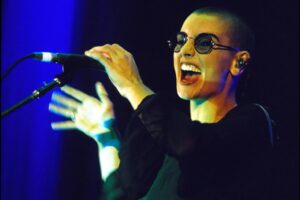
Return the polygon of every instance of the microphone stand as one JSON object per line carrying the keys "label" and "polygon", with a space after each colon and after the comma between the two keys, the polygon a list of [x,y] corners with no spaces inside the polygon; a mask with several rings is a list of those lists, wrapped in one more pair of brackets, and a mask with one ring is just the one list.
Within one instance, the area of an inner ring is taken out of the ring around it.
{"label": "microphone stand", "polygon": [[51,90],[58,86],[63,86],[68,81],[70,77],[68,73],[65,72],[61,74],[56,76],[53,80],[53,81],[47,84],[46,84],[38,89],[33,91],[32,95],[31,95],[19,102],[14,105],[8,109],[3,112],[1,112],[1,118],[7,115],[21,107],[29,102],[42,96]]}

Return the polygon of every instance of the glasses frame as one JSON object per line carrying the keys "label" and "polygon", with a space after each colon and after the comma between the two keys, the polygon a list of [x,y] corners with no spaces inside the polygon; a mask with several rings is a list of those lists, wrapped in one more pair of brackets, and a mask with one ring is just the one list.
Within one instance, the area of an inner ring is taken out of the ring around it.
{"label": "glasses frame", "polygon": [[[225,50],[237,52],[241,50],[238,48],[232,47],[214,42],[213,39],[213,38],[217,38],[215,39],[219,40],[217,36],[213,34],[209,33],[201,33],[194,38],[193,37],[189,37],[185,32],[180,32],[176,34],[176,39],[179,34],[183,35],[184,41],[184,42],[181,47],[177,50],[175,51],[176,48],[175,48],[178,44],[177,38],[174,43],[174,45],[171,39],[167,41],[169,47],[175,52],[178,53],[186,43],[188,40],[189,39],[193,39],[194,41],[194,47],[196,51],[200,54],[207,54],[211,53],[212,50]],[[199,51],[199,49],[197,47],[197,43],[196,41],[201,37],[206,37],[210,38],[210,48],[206,51],[205,52]]]}

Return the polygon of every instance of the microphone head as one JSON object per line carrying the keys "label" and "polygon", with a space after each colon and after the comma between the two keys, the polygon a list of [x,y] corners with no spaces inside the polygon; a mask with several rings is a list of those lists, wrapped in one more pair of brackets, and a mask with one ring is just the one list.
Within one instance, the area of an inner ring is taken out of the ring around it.
{"label": "microphone head", "polygon": [[34,59],[35,59],[45,62],[52,62],[53,57],[53,53],[47,52],[35,52],[33,53],[32,54]]}
{"label": "microphone head", "polygon": [[105,69],[99,61],[91,57],[80,54],[74,54],[60,53],[40,52],[36,52],[34,53],[33,54],[33,58],[45,62],[52,62],[56,63],[61,64],[63,65],[65,69],[69,71],[75,69],[91,69],[100,71],[105,72]]}

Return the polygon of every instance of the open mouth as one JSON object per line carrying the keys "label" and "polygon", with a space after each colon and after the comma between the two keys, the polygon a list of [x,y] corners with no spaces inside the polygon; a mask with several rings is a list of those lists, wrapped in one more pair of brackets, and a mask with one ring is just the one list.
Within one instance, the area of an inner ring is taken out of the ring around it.
{"label": "open mouth", "polygon": [[200,75],[201,75],[201,71],[195,65],[189,64],[182,64],[181,67],[181,82],[185,84],[191,84],[197,81]]}

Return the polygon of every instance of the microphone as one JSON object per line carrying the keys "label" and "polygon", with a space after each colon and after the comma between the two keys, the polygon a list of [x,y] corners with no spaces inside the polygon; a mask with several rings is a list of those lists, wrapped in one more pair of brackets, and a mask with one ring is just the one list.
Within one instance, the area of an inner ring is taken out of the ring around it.
{"label": "microphone", "polygon": [[91,57],[79,54],[71,54],[61,53],[41,52],[34,52],[33,54],[33,58],[37,60],[39,60],[43,62],[52,62],[60,64],[62,64],[66,70],[81,69],[90,69],[105,72],[105,69],[101,63],[97,60]]}

